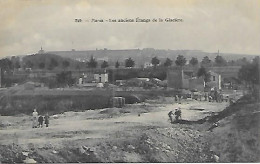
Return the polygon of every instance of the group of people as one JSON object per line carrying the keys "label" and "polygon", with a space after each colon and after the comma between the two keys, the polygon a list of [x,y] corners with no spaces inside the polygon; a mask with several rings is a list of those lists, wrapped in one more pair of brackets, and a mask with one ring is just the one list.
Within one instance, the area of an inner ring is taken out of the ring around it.
{"label": "group of people", "polygon": [[220,91],[215,90],[211,90],[208,95],[208,98],[209,102],[215,102],[213,101],[219,102],[223,102],[223,96]]}
{"label": "group of people", "polygon": [[32,114],[33,118],[33,123],[32,128],[37,128],[41,127],[42,129],[43,125],[43,121],[46,126],[47,128],[49,125],[49,116],[47,112],[45,116],[40,115],[39,116],[37,111],[35,108]]}
{"label": "group of people", "polygon": [[[171,123],[178,122],[181,118],[181,109],[180,108],[176,108],[175,111],[176,112],[170,111],[168,114],[169,118]],[[174,121],[174,117],[175,115],[175,119]]]}

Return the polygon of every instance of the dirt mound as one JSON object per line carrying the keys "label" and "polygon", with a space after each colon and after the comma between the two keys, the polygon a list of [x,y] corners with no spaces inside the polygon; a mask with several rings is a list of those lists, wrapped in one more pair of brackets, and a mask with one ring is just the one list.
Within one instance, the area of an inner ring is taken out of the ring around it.
{"label": "dirt mound", "polygon": [[136,131],[131,131],[121,132],[115,133],[112,137],[116,137],[118,140],[110,140],[102,143],[96,147],[96,151],[98,155],[97,158],[101,160],[101,162],[206,162],[212,162],[210,154],[208,152],[208,144],[204,141],[202,136],[200,132],[187,127],[183,129],[184,128],[162,128],[150,127],[150,129],[141,127]]}
{"label": "dirt mound", "polygon": [[0,145],[0,164],[1,162],[4,163],[23,163],[23,161],[25,158],[22,153],[22,148],[16,145]]}
{"label": "dirt mound", "polygon": [[211,134],[210,133],[209,139],[211,142],[211,149],[215,151],[220,157],[220,162],[260,162],[260,141],[259,139],[260,135],[259,131],[260,127],[260,103],[251,101],[248,97],[244,97],[239,101],[237,103],[230,106],[230,112],[226,112],[223,114],[227,114],[225,118],[220,121],[218,116],[214,121],[219,119],[219,127],[215,128]]}

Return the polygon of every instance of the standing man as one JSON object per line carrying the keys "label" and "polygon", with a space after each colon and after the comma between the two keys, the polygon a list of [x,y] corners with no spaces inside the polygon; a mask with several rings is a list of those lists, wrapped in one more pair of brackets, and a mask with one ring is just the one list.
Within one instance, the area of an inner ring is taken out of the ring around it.
{"label": "standing man", "polygon": [[33,118],[33,123],[32,128],[37,128],[38,120],[38,113],[36,109],[35,108],[32,114]]}
{"label": "standing man", "polygon": [[38,119],[39,125],[39,127],[43,128],[41,127],[43,127],[43,123],[44,119],[42,115],[40,115]]}
{"label": "standing man", "polygon": [[175,117],[176,121],[180,121],[178,120],[181,119],[181,109],[179,108],[177,109],[175,109]]}
{"label": "standing man", "polygon": [[173,114],[174,116],[173,111],[170,111],[168,114],[169,118],[171,123],[173,123]]}
{"label": "standing man", "polygon": [[44,118],[46,126],[47,128],[49,124],[49,116],[47,112]]}

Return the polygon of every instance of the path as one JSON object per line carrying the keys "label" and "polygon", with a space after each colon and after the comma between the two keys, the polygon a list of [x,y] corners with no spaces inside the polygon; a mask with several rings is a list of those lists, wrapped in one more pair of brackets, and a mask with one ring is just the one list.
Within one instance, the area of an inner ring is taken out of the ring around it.
{"label": "path", "polygon": [[[47,143],[54,143],[58,145],[64,140],[72,140],[92,138],[104,138],[109,137],[109,134],[116,132],[121,131],[127,128],[134,128],[137,126],[169,126],[170,124],[168,120],[168,112],[178,107],[182,108],[182,119],[195,121],[203,118],[207,116],[212,112],[218,112],[224,109],[228,104],[227,102],[221,103],[215,103],[195,101],[187,101],[180,104],[165,104],[158,108],[154,111],[147,113],[143,113],[139,116],[136,114],[131,113],[127,114],[123,114],[117,117],[107,118],[102,119],[98,118],[90,118],[93,116],[98,116],[101,110],[90,111],[80,112],[69,112],[70,115],[64,116],[57,119],[51,119],[51,126],[48,128],[40,128],[34,129],[30,128],[31,126],[31,121],[25,116],[21,117],[24,119],[19,118],[20,120],[27,119],[23,124],[19,123],[15,125],[9,127],[0,131],[0,143],[4,145],[5,144],[16,143],[20,145],[27,145],[30,143],[37,144],[39,148]],[[16,119],[13,117],[8,117],[0,116],[3,119]],[[205,109],[202,111],[193,109]]]}

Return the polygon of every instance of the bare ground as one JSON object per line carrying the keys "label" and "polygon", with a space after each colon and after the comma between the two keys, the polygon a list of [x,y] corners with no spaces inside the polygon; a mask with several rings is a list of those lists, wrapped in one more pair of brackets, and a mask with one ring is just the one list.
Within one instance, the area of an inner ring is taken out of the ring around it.
{"label": "bare ground", "polygon": [[[110,108],[98,110],[91,110],[83,112],[67,112],[50,117],[50,128],[42,128],[32,129],[30,117],[26,115],[14,116],[1,116],[0,157],[2,163],[7,163],[22,162],[27,158],[33,159],[38,162],[53,162],[57,163],[72,162],[215,162],[210,151],[211,150],[220,157],[220,161],[224,162],[233,161],[225,157],[225,155],[220,153],[220,149],[226,149],[217,147],[223,141],[214,139],[217,135],[220,139],[225,134],[225,130],[221,130],[223,123],[212,131],[207,131],[211,124],[207,122],[201,124],[195,122],[207,117],[211,117],[222,111],[229,105],[227,102],[217,103],[194,101],[186,101],[181,104],[175,104],[172,98],[161,98],[157,100],[149,100],[144,103],[128,105],[123,108]],[[177,107],[181,107],[182,111],[182,119],[192,124],[170,124],[167,113]]]}

